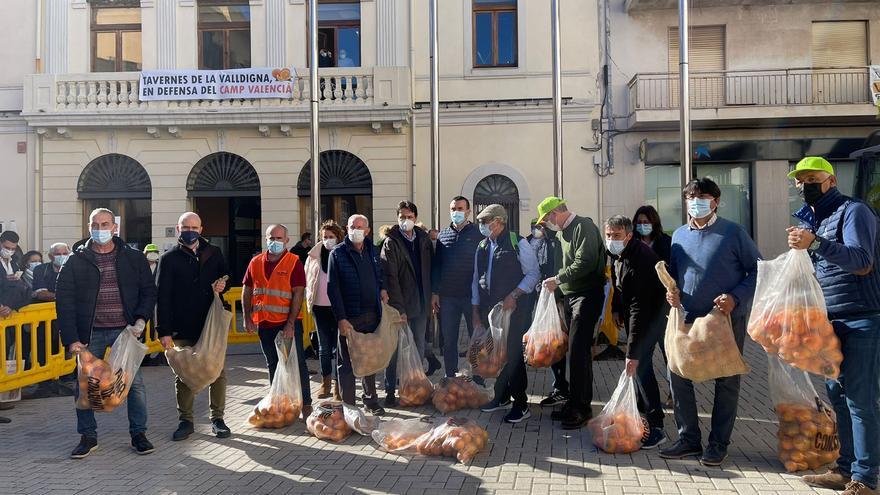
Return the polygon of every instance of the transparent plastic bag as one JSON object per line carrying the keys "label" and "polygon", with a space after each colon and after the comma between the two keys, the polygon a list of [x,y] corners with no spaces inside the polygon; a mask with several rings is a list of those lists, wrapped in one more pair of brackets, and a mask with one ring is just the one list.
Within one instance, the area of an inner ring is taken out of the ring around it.
{"label": "transparent plastic bag", "polygon": [[542,287],[535,310],[532,324],[523,337],[524,351],[524,359],[527,365],[538,368],[545,368],[551,366],[565,357],[568,347],[568,336],[563,329],[562,319],[558,310],[553,292]]}
{"label": "transparent plastic bag", "polygon": [[364,436],[370,436],[372,432],[376,429],[379,424],[379,418],[372,416],[367,416],[360,408],[343,403],[343,411],[344,421],[352,431]]}
{"label": "transparent plastic bag", "polygon": [[482,326],[475,329],[468,343],[467,361],[473,375],[485,378],[496,378],[506,364],[508,355],[507,340],[512,311],[503,309],[503,305],[499,303],[489,312],[489,329]]}
{"label": "transparent plastic bag", "polygon": [[303,407],[303,401],[300,381],[298,360],[296,352],[290,352],[290,348],[282,333],[278,333],[275,339],[276,350],[279,358],[274,377],[267,394],[254,408],[248,419],[248,423],[257,428],[281,428],[293,424],[300,415]]}
{"label": "transparent plastic bag", "polygon": [[78,368],[79,396],[76,406],[79,409],[89,409],[99,412],[110,412],[121,404],[127,398],[131,385],[147,351],[147,346],[139,341],[129,329],[121,332],[114,342],[110,349],[110,353],[106,361],[97,357],[87,350],[81,351],[77,357]]}
{"label": "transparent plastic bag", "polygon": [[169,365],[180,380],[189,387],[194,394],[199,392],[212,383],[219,377],[224,367],[230,326],[232,319],[232,314],[224,308],[219,294],[214,293],[214,299],[206,317],[202,332],[197,343],[193,346],[175,347],[165,350],[165,355]]}
{"label": "transparent plastic bag", "polygon": [[354,331],[346,336],[353,373],[357,377],[363,377],[376,374],[387,367],[398,344],[398,325],[400,321],[400,313],[392,307],[383,303],[381,320],[375,331],[371,333],[363,333]]}
{"label": "transparent plastic bag", "polygon": [[790,366],[774,355],[768,355],[768,369],[770,393],[779,422],[778,438],[779,442],[778,457],[788,472],[807,470],[815,470],[824,465],[835,462],[839,456],[840,443],[835,415],[829,406],[820,399],[807,373]]}
{"label": "transparent plastic bag", "polygon": [[395,420],[383,423],[373,432],[372,437],[384,451],[401,454],[417,454],[429,456],[439,456],[454,457],[464,464],[469,464],[478,453],[485,450],[488,443],[488,432],[471,419],[459,417],[441,418],[435,426],[422,420],[415,419],[405,420]]}
{"label": "transparent plastic bag", "polygon": [[476,409],[488,403],[492,398],[493,394],[488,390],[474,382],[470,377],[463,376],[451,377],[447,377],[440,380],[435,386],[433,398],[433,404],[440,412],[445,414],[454,411],[465,409]]}
{"label": "transparent plastic bag", "polygon": [[401,324],[399,328],[397,370],[397,375],[400,381],[399,398],[399,404],[404,407],[415,407],[423,405],[429,401],[433,393],[433,385],[426,375],[422,366],[422,361],[410,329],[407,324]]}
{"label": "transparent plastic bag", "polygon": [[341,442],[351,435],[352,429],[345,421],[343,405],[341,402],[333,402],[329,401],[318,404],[307,419],[306,424],[307,430],[317,438],[335,442]]}
{"label": "transparent plastic bag", "polygon": [[813,265],[806,251],[793,249],[772,260],[758,262],[757,287],[748,326],[748,334],[770,354],[777,354],[785,362],[802,370],[832,378],[838,377],[843,358],[840,342],[828,318],[823,293],[814,273]]}
{"label": "transparent plastic bag", "polygon": [[[682,308],[672,307],[669,313],[664,339],[668,367],[675,375],[697,382],[749,373],[750,369],[741,354],[735,340],[730,317],[715,309],[705,316],[698,318],[691,324],[685,324]],[[657,262],[656,270],[661,281],[668,290],[677,289],[676,283],[666,270],[665,262]]]}
{"label": "transparent plastic bag", "polygon": [[591,432],[594,445],[608,453],[631,453],[639,450],[648,431],[647,426],[638,412],[635,379],[627,375],[624,370],[619,379],[618,384],[611,398],[606,404],[599,415],[589,421],[588,428]]}

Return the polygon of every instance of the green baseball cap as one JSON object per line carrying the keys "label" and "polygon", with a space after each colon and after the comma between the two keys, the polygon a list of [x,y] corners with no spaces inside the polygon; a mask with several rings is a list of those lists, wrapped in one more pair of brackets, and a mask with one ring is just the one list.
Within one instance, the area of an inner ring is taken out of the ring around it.
{"label": "green baseball cap", "polygon": [[153,244],[147,244],[144,249],[144,253],[153,252],[159,252],[159,249],[157,245]]}
{"label": "green baseball cap", "polygon": [[541,223],[544,221],[544,217],[552,211],[562,205],[566,204],[566,201],[558,197],[550,196],[541,201],[541,202],[538,206],[538,218],[536,219],[536,223]]}
{"label": "green baseball cap", "polygon": [[821,171],[826,172],[831,175],[835,175],[833,167],[827,160],[821,157],[805,157],[797,163],[795,169],[788,174],[788,178],[795,178],[798,173],[804,171]]}

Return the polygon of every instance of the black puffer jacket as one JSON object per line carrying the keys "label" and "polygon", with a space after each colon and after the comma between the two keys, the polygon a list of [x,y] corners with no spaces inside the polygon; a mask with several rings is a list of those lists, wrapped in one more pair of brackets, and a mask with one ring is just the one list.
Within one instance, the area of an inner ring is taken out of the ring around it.
{"label": "black puffer jacket", "polygon": [[[76,342],[88,343],[90,339],[101,275],[97,267],[91,239],[75,250],[63,267],[59,274],[56,290],[57,323],[60,331],[63,344],[67,346]],[[153,312],[157,296],[156,286],[147,261],[143,253],[128,246],[116,236],[113,240],[117,252],[116,263],[117,277],[125,318],[130,325],[138,319],[149,320]]]}
{"label": "black puffer jacket", "polygon": [[196,340],[200,337],[207,313],[214,299],[212,285],[216,280],[229,273],[227,264],[219,248],[212,245],[205,239],[201,237],[196,253],[178,244],[160,257],[157,273],[158,284],[157,329],[159,337],[168,336],[189,340]]}

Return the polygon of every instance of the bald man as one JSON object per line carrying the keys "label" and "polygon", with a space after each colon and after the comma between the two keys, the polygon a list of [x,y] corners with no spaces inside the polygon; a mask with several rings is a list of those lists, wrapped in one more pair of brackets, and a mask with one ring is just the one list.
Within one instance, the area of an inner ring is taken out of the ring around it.
{"label": "bald man", "polygon": [[[186,212],[180,216],[176,228],[179,243],[160,257],[157,273],[158,287],[157,330],[162,346],[167,349],[176,346],[192,346],[198,342],[210,307],[214,299],[214,293],[223,293],[226,289],[226,283],[222,278],[230,273],[222,252],[201,235],[203,229],[201,219],[196,213]],[[189,437],[194,431],[193,403],[195,394],[178,377],[175,381],[179,425],[171,440],[180,441]],[[219,438],[228,438],[232,433],[224,421],[226,379],[225,370],[209,388],[210,419],[213,433]]]}

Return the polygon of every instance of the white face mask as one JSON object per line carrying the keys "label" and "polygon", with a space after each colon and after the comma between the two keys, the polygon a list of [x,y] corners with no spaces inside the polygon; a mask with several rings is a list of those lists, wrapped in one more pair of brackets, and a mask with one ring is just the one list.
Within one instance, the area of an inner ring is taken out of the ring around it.
{"label": "white face mask", "polygon": [[621,254],[624,249],[626,245],[626,241],[622,240],[612,240],[608,239],[610,240],[606,240],[606,247],[610,253],[616,256]]}
{"label": "white face mask", "polygon": [[15,252],[16,251],[5,248],[1,248],[3,249],[0,249],[0,256],[4,259],[11,259]]}
{"label": "white face mask", "polygon": [[358,244],[363,243],[365,238],[365,231],[362,229],[348,229],[348,235],[350,239],[353,243]]}
{"label": "white face mask", "polygon": [[160,256],[159,253],[154,252],[150,252],[146,254],[146,259],[151,262],[157,262]]}
{"label": "white face mask", "polygon": [[532,230],[533,237],[537,239],[540,239],[544,237],[544,232],[540,229],[536,228]]}
{"label": "white face mask", "polygon": [[403,219],[405,220],[399,220],[399,224],[398,224],[401,230],[405,232],[411,232],[414,227],[414,223],[413,221],[408,219]]}
{"label": "white face mask", "polygon": [[549,228],[550,230],[558,232],[562,229],[557,225],[554,223],[549,221],[549,220],[544,223],[545,227]]}
{"label": "white face mask", "polygon": [[332,250],[337,244],[337,242],[336,238],[327,238],[322,241],[324,247],[328,250]]}

